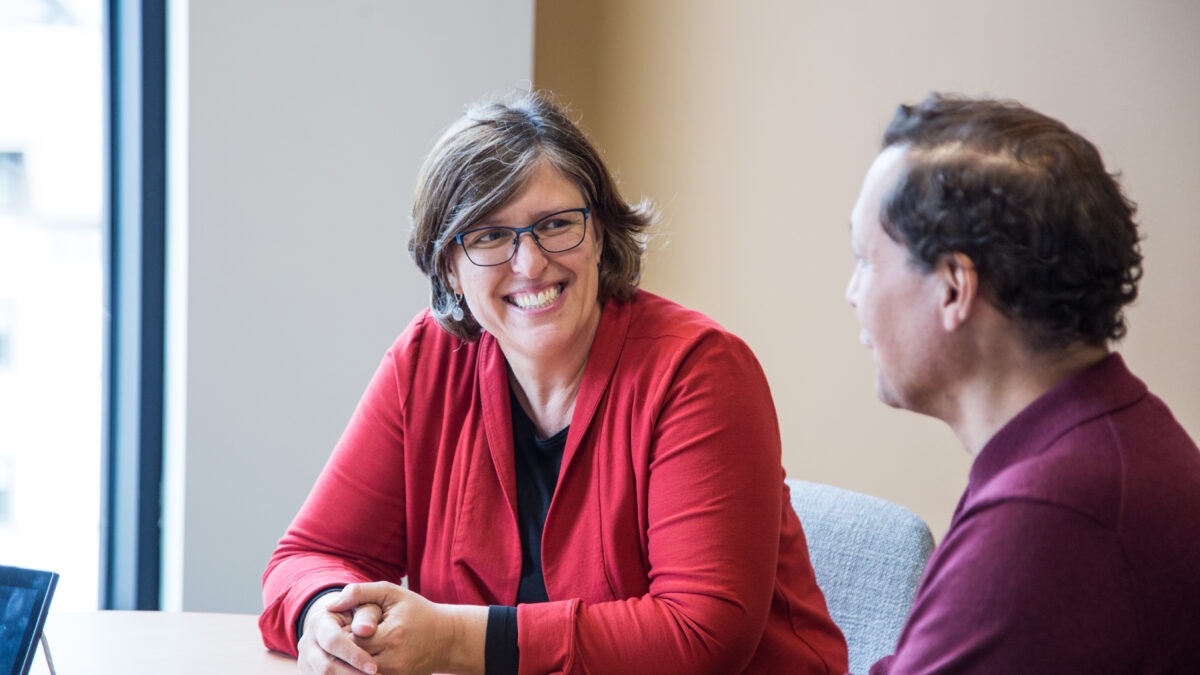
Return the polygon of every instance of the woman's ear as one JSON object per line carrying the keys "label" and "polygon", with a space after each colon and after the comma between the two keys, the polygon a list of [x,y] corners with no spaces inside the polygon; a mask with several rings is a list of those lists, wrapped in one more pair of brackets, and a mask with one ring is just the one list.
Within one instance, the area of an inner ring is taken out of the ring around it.
{"label": "woman's ear", "polygon": [[979,277],[974,263],[969,256],[959,251],[945,256],[939,262],[935,271],[944,288],[941,307],[943,326],[948,332],[953,332],[966,322],[976,308],[976,304],[980,299]]}

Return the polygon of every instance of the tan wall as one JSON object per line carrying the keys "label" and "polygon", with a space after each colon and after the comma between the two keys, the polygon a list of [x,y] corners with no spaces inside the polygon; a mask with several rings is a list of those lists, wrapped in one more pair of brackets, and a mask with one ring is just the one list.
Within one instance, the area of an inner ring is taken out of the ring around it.
{"label": "tan wall", "polygon": [[942,423],[886,408],[874,399],[872,358],[857,342],[858,326],[842,295],[851,266],[847,222],[851,205],[895,105],[938,90],[1015,98],[1062,119],[1095,141],[1141,207],[1146,265],[1141,299],[1129,313],[1131,335],[1120,347],[1133,368],[1168,402],[1193,436],[1200,435],[1200,360],[1193,352],[1200,330],[1200,222],[1196,216],[1200,177],[1200,4],[1189,0],[1131,3],[1123,0],[1015,2],[924,0],[867,2],[674,0],[539,0],[536,19],[535,85],[556,90],[574,105],[621,179],[628,199],[649,196],[663,206],[664,226],[651,254],[644,287],[706,312],[749,341],[768,373],[780,413],[788,474],[872,493],[906,505],[923,515],[940,538],[965,480],[969,459]]}

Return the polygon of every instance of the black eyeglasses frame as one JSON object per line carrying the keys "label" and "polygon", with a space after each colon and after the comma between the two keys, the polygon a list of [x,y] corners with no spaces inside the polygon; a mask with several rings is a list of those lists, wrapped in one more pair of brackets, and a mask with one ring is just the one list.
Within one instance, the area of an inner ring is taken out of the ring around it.
{"label": "black eyeglasses frame", "polygon": [[[547,214],[528,226],[520,228],[513,228],[501,226],[491,226],[468,229],[455,235],[454,240],[463,250],[470,262],[476,266],[487,267],[502,265],[512,260],[520,246],[521,235],[528,233],[538,247],[546,254],[554,254],[567,252],[580,246],[587,237],[587,226],[590,213],[590,207],[578,207],[562,210]],[[469,251],[463,240],[466,235],[487,230],[507,230],[514,234],[512,250],[507,258],[502,261],[493,263],[480,263],[472,259]],[[535,230],[540,225],[546,221],[562,214],[580,212],[583,217],[583,231],[579,241],[570,247],[555,251],[548,250],[542,243]]]}

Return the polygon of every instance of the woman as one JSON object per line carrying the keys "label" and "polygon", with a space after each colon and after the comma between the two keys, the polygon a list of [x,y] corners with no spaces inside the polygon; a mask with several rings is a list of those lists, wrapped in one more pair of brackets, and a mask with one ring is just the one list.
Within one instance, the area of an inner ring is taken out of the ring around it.
{"label": "woman", "polygon": [[314,490],[273,554],[264,577],[263,636],[269,648],[298,655],[302,670],[314,672],[563,672],[626,673],[845,672],[846,646],[814,581],[804,539],[782,480],[777,422],[765,377],[748,347],[709,319],[637,288],[650,207],[625,204],[593,146],[545,94],[529,93],[514,100],[477,105],[443,135],[422,168],[415,199],[410,253],[432,284],[431,307],[417,316],[386,355]]}

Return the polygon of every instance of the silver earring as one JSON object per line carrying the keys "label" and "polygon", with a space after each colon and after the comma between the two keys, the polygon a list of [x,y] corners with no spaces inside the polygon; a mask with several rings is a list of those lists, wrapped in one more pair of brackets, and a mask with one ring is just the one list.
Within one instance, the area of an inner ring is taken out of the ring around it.
{"label": "silver earring", "polygon": [[452,319],[457,322],[463,320],[464,314],[462,306],[463,294],[455,292],[452,305],[449,313]]}

